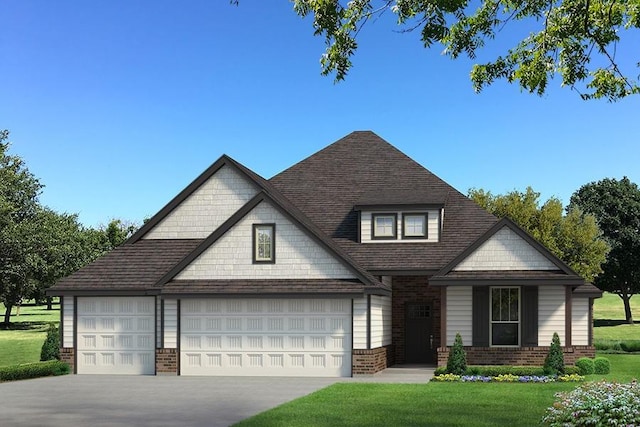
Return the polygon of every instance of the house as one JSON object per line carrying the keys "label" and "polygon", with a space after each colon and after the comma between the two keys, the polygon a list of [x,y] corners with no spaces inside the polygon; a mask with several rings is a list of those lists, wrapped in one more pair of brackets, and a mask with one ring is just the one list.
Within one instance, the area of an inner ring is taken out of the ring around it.
{"label": "house", "polygon": [[470,364],[542,364],[555,331],[559,334],[568,364],[583,356],[593,357],[592,334],[592,302],[602,294],[507,218],[499,220],[372,132],[354,132],[267,180],[227,156],[222,156],[146,223],[125,244],[57,283],[48,293],[61,297],[61,355],[77,373],[281,376],[348,376],[379,371],[390,365],[410,363],[444,364],[456,333],[461,334]]}

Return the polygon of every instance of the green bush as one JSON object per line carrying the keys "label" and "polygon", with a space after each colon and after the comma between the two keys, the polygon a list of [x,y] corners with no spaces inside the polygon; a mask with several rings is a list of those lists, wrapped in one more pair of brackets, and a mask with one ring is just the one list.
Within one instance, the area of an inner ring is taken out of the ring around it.
{"label": "green bush", "polygon": [[606,374],[610,373],[610,362],[607,358],[603,357],[596,357],[594,360],[594,373],[597,374]]}
{"label": "green bush", "polygon": [[558,332],[554,332],[551,345],[548,353],[545,359],[544,366],[544,372],[549,375],[556,375],[563,374],[565,371],[563,351],[562,350],[559,337],[557,333]]}
{"label": "green bush", "polygon": [[48,330],[46,338],[42,346],[40,359],[41,361],[56,360],[60,360],[59,348],[60,346],[60,336],[58,330],[53,323],[51,323]]}
{"label": "green bush", "polygon": [[434,371],[434,376],[436,376],[443,375],[447,373],[447,369],[446,366],[440,366],[442,367],[437,367]]}
{"label": "green bush", "polygon": [[565,365],[565,372],[563,372],[567,375],[583,375],[580,373],[580,369],[577,366],[573,366],[569,365],[570,366]]}
{"label": "green bush", "polygon": [[570,392],[556,393],[556,401],[552,407],[548,408],[542,422],[549,426],[555,427],[566,426],[633,426],[640,425],[640,383],[634,382],[627,384],[609,383],[605,381],[594,383],[587,383]]}
{"label": "green bush", "polygon": [[619,344],[621,350],[625,352],[640,352],[640,340],[627,340],[625,341],[621,341]]}
{"label": "green bush", "polygon": [[467,375],[497,376],[504,375],[527,376],[539,376],[544,375],[544,369],[538,366],[520,366],[498,365],[489,365],[487,366],[474,366],[478,373],[471,373],[467,372]]}
{"label": "green bush", "polygon": [[620,341],[612,340],[594,340],[594,346],[598,351],[613,352],[621,352],[622,350],[620,343]]}
{"label": "green bush", "polygon": [[586,357],[582,357],[584,358],[580,358],[576,361],[576,365],[580,370],[580,374],[583,375],[589,375],[594,373],[594,360]]}
{"label": "green bush", "polygon": [[40,377],[64,375],[70,373],[70,366],[63,362],[54,360],[52,361],[41,362],[26,364],[9,366],[0,368],[0,382],[9,381],[13,381]]}
{"label": "green bush", "polygon": [[449,353],[447,364],[447,372],[458,375],[463,375],[467,369],[466,358],[466,354],[463,345],[462,339],[459,333],[456,333],[454,344]]}

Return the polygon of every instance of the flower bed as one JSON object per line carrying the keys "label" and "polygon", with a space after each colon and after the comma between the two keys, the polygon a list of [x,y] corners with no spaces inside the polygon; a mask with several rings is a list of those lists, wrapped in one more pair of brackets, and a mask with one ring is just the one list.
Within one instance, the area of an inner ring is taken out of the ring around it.
{"label": "flower bed", "polygon": [[552,375],[526,375],[520,376],[509,374],[505,374],[494,376],[472,375],[441,374],[433,377],[432,381],[443,382],[506,382],[513,383],[517,382],[522,383],[538,383],[561,382],[580,382],[584,380],[584,377],[577,374],[563,375],[558,376]]}

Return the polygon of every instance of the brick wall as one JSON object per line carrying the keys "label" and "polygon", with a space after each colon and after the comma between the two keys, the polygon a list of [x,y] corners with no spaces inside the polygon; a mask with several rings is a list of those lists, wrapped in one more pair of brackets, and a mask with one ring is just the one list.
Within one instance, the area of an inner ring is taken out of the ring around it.
{"label": "brick wall", "polygon": [[60,348],[60,359],[61,361],[66,363],[70,366],[71,370],[72,373],[76,373],[75,368],[75,353],[74,348]]}
{"label": "brick wall", "polygon": [[178,375],[178,353],[177,349],[172,349],[165,348],[161,349],[156,349],[156,375]]}
{"label": "brick wall", "polygon": [[405,307],[407,303],[427,303],[431,305],[432,321],[432,331],[434,336],[433,347],[434,345],[432,362],[436,363],[436,348],[441,345],[440,322],[440,310],[441,292],[440,288],[429,287],[427,278],[423,276],[397,276],[393,278],[392,287],[392,339],[395,349],[395,363],[401,364],[405,362]]}
{"label": "brick wall", "polygon": [[382,370],[391,365],[393,361],[392,346],[386,346],[368,350],[358,350],[354,349],[352,352],[352,375],[369,374],[373,374]]}
{"label": "brick wall", "polygon": [[[542,366],[549,350],[548,346],[546,347],[525,347],[515,348],[493,347],[465,347],[468,365],[503,365],[526,366]],[[569,347],[563,347],[564,359],[566,365],[573,365],[578,358],[585,357],[595,358],[595,347],[591,346],[573,346]],[[438,366],[446,366],[449,351],[449,347],[438,348]]]}

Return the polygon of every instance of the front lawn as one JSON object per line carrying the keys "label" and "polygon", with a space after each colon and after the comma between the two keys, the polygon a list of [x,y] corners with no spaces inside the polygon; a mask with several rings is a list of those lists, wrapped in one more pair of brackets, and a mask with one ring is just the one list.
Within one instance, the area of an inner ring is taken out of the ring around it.
{"label": "front lawn", "polygon": [[[239,427],[266,426],[472,426],[494,426],[498,425],[529,426],[538,425],[547,407],[552,406],[555,392],[573,390],[577,383],[441,383],[431,382],[426,384],[383,384],[339,383],[309,395],[285,404],[236,424]],[[640,375],[640,355],[618,355],[604,355],[611,361],[612,373],[608,375],[590,375],[587,380],[594,381],[606,378],[610,380],[628,381]]]}
{"label": "front lawn", "polygon": [[[59,321],[59,305],[54,305],[52,310],[46,310],[46,306],[22,305],[19,316],[15,307],[12,311],[10,330],[0,330],[0,367],[18,364],[37,362],[40,360],[40,353],[42,345],[45,339],[49,323],[53,322],[57,324]],[[4,305],[0,303],[0,312],[4,313]]]}

